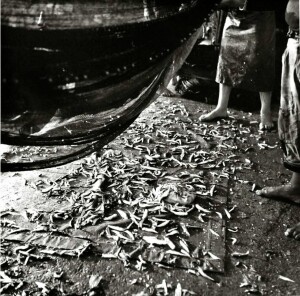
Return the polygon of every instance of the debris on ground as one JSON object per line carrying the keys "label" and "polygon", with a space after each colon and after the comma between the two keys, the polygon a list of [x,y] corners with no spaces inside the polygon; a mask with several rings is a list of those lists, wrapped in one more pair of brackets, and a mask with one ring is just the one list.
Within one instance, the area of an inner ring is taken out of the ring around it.
{"label": "debris on ground", "polygon": [[[5,285],[1,289],[16,288],[21,282],[15,278],[11,278],[6,274],[16,265],[37,264],[44,261],[55,260],[56,256],[80,258],[92,253],[101,260],[117,259],[126,267],[141,271],[148,270],[153,265],[163,268],[177,268],[216,283],[213,272],[224,272],[225,248],[225,224],[237,217],[236,211],[237,205],[227,203],[227,194],[231,182],[241,182],[249,186],[249,191],[254,191],[257,185],[250,180],[236,179],[236,172],[253,169],[254,164],[247,154],[252,147],[247,147],[247,138],[252,132],[250,126],[245,126],[234,118],[224,119],[216,124],[202,123],[192,117],[184,105],[180,103],[162,104],[162,108],[149,120],[142,117],[135,122],[121,135],[101,151],[85,158],[72,167],[69,172],[54,179],[43,173],[38,179],[25,184],[40,192],[49,199],[64,203],[64,207],[51,211],[35,209],[26,209],[22,212],[12,210],[1,212],[2,239],[1,254],[5,256],[6,268],[1,273],[1,280]],[[180,283],[173,288],[164,280],[155,286],[158,295],[168,295],[169,290],[174,291],[175,295],[194,295],[192,291],[184,290]],[[101,285],[102,276],[92,275],[89,281],[89,295],[94,295]],[[249,294],[260,291],[252,280],[245,276],[240,287],[247,287]],[[276,147],[266,143],[261,134],[256,142],[260,149],[273,149]],[[46,294],[52,289],[48,283],[35,282],[41,293]],[[238,252],[232,251],[231,257],[244,259],[250,252]],[[237,238],[230,238],[232,247],[237,243]],[[227,231],[235,233],[237,229],[228,227]],[[58,281],[64,271],[54,276]],[[211,249],[214,245],[223,246],[223,248]],[[143,290],[139,295],[151,295]],[[282,281],[288,279],[281,276]]]}

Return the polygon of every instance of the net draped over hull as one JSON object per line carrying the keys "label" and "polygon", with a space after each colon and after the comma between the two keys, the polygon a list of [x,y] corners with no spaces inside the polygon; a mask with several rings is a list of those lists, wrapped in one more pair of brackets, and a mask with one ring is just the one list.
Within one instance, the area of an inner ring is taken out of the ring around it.
{"label": "net draped over hull", "polygon": [[68,145],[69,149],[60,149],[51,157],[42,157],[40,153],[32,154],[29,161],[21,157],[11,160],[7,159],[2,162],[2,170],[18,170],[42,168],[63,164],[84,156],[102,147],[124,131],[135,119],[160,93],[174,74],[180,67],[190,52],[200,33],[201,24],[214,5],[214,1],[178,1],[174,0],[148,1],[136,0],[124,1],[118,0],[104,1],[47,1],[5,0],[1,2],[2,10],[2,93],[1,126],[2,143],[10,145],[35,146],[44,147]]}

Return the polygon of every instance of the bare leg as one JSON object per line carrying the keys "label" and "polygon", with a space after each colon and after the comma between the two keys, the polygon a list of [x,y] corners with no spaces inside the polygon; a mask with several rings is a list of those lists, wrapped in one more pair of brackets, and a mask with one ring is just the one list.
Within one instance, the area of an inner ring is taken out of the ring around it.
{"label": "bare leg", "polygon": [[286,230],[285,235],[289,237],[291,237],[297,240],[300,240],[300,223],[297,223],[296,225]]}
{"label": "bare leg", "polygon": [[291,179],[290,184],[286,185],[279,186],[273,187],[266,187],[261,190],[257,190],[256,193],[258,195],[269,198],[281,199],[293,202],[299,204],[300,204],[300,173],[296,173],[294,172]]}
{"label": "bare leg", "polygon": [[272,92],[260,92],[261,108],[260,114],[261,118],[261,122],[259,126],[259,129],[262,130],[268,130],[272,129],[274,125],[273,124],[271,113],[271,102]]}
{"label": "bare leg", "polygon": [[199,120],[203,122],[208,121],[212,121],[217,119],[221,117],[228,117],[228,115],[227,111],[229,99],[232,88],[232,87],[219,83],[219,92],[218,103],[215,109],[209,113],[200,116]]}

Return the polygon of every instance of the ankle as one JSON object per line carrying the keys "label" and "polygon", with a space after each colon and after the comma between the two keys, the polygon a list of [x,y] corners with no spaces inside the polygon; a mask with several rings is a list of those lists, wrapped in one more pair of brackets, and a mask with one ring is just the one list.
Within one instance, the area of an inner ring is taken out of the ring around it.
{"label": "ankle", "polygon": [[260,111],[260,114],[261,116],[268,115],[268,116],[271,115],[271,111],[269,110],[263,110],[265,111]]}
{"label": "ankle", "polygon": [[227,113],[227,108],[222,107],[218,107],[218,106],[213,110],[216,112],[224,114]]}

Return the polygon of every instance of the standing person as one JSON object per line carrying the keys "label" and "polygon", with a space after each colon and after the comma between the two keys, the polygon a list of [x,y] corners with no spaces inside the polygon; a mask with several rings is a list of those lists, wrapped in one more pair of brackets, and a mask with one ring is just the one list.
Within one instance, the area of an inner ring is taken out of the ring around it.
{"label": "standing person", "polygon": [[[266,187],[256,192],[259,195],[270,198],[278,198],[300,204],[300,100],[299,96],[300,92],[300,52],[299,29],[299,0],[289,0],[287,5],[285,17],[286,21],[289,26],[288,41],[286,49],[283,55],[280,108],[278,122],[278,129],[280,141],[281,141],[284,155],[284,166],[292,172],[292,176],[289,184],[275,187]],[[300,240],[300,222],[293,227],[287,230],[286,235],[293,237]]]}
{"label": "standing person", "polygon": [[275,70],[275,20],[274,3],[270,0],[261,1],[255,0],[224,0],[222,4],[236,9],[229,10],[224,26],[219,57],[217,69],[216,80],[219,84],[219,92],[218,103],[215,109],[209,113],[200,116],[199,120],[203,122],[216,120],[216,119],[228,116],[227,109],[230,95],[232,88],[240,88],[259,92],[261,103],[261,110],[260,112],[261,120],[259,128],[262,130],[270,130],[273,126],[271,111],[271,101]]}

